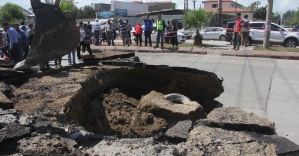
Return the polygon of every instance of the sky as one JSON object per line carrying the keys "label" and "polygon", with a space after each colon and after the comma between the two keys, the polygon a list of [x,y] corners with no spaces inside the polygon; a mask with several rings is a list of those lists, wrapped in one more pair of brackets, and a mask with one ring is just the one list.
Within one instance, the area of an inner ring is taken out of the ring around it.
{"label": "sky", "polygon": [[[294,3],[294,1],[299,1],[297,0],[274,0],[273,12],[278,12],[281,14],[282,14],[291,9],[292,10],[297,10],[299,7],[299,3]],[[0,6],[1,6],[8,2],[18,4],[22,6],[23,8],[27,9],[31,7],[30,2],[30,0],[0,0]],[[87,5],[91,5],[93,3],[103,3],[103,0],[75,0],[76,3],[77,1],[77,6],[80,7]],[[249,6],[249,5],[258,0],[234,0],[232,1],[236,1],[244,6]],[[183,9],[184,5],[184,0],[170,0],[173,2],[177,4],[177,8],[179,9]],[[199,8],[202,3],[203,0],[196,0],[195,5],[196,8]],[[146,2],[151,1],[149,2],[160,1],[171,1],[169,0],[134,0],[137,1],[141,1]],[[193,0],[188,0],[188,8],[193,9]],[[268,2],[268,0],[260,0],[263,6],[265,6]],[[132,0],[118,0],[121,1],[134,1]],[[110,0],[108,0],[104,2],[106,3],[110,3]],[[42,2],[45,0],[41,0]]]}

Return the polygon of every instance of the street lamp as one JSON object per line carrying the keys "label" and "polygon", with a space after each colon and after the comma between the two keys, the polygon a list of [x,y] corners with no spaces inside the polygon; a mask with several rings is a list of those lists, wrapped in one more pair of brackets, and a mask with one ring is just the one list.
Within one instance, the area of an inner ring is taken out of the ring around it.
{"label": "street lamp", "polygon": [[194,8],[195,11],[195,4],[196,0],[193,0]]}

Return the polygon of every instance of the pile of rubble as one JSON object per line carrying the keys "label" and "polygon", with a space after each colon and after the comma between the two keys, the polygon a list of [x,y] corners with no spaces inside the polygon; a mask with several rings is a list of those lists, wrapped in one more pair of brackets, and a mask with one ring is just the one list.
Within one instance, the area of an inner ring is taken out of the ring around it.
{"label": "pile of rubble", "polygon": [[[26,78],[26,81],[12,80],[6,77],[0,84],[0,155],[7,155],[11,154],[20,155],[137,155],[174,155],[178,156],[195,155],[299,155],[299,146],[286,139],[275,134],[275,124],[252,113],[248,113],[238,108],[230,107],[222,107],[216,103],[209,108],[209,101],[220,95],[223,91],[221,80],[211,73],[190,69],[183,69],[143,65],[142,67],[97,66],[85,67],[40,75],[37,74],[29,79],[24,73],[13,73],[19,75],[19,79]],[[207,95],[199,96],[196,88],[200,88],[211,96],[204,100]],[[198,79],[206,82],[206,84],[195,83],[186,81],[198,81]],[[182,94],[165,94],[177,91]],[[152,83],[147,84],[147,78],[152,79]],[[188,89],[189,83],[195,94]],[[180,78],[190,75],[185,81]],[[131,79],[136,84],[126,82]],[[140,74],[138,80],[133,78]],[[160,85],[155,88],[154,83]],[[162,76],[162,80],[157,79]]]}

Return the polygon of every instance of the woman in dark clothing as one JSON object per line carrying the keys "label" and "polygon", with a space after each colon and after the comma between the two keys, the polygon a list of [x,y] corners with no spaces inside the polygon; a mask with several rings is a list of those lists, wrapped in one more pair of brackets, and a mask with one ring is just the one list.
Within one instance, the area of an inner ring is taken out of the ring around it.
{"label": "woman in dark clothing", "polygon": [[177,24],[175,20],[172,20],[171,23],[171,32],[170,33],[171,43],[173,46],[176,45],[178,49],[178,46],[177,33],[178,29]]}
{"label": "woman in dark clothing", "polygon": [[84,52],[85,52],[85,48],[87,48],[87,50],[89,53],[89,55],[93,55],[92,54],[90,46],[90,41],[92,33],[90,29],[87,28],[87,24],[85,24],[87,23],[83,24],[84,34],[83,45],[84,43],[82,50]]}

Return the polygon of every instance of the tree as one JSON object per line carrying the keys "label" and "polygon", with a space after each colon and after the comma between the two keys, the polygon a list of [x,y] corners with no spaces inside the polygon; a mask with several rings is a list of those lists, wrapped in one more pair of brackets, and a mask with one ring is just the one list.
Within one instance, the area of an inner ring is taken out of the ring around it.
{"label": "tree", "polygon": [[282,22],[284,23],[288,21],[295,15],[296,11],[294,10],[289,10],[283,14],[282,17]]}
{"label": "tree", "polygon": [[260,7],[255,10],[253,16],[253,18],[258,19],[265,20],[266,18],[267,6],[263,7]]}
{"label": "tree", "polygon": [[1,23],[5,22],[9,22],[7,23],[12,24],[18,22],[18,23],[25,20],[25,17],[22,12],[20,7],[18,5],[10,3],[6,3],[5,5],[0,8],[0,21]]}
{"label": "tree", "polygon": [[250,10],[254,12],[258,9],[261,4],[262,3],[258,0],[259,1],[254,2],[250,5],[244,8]]}
{"label": "tree", "polygon": [[194,38],[194,45],[198,45],[196,46],[202,45],[202,38],[199,33],[199,29],[203,26],[205,26],[211,19],[213,15],[213,13],[208,13],[204,11],[204,10],[200,8],[200,9],[195,10],[193,11],[189,11],[185,12],[183,19],[185,24],[187,27],[196,29],[196,36]]}
{"label": "tree", "polygon": [[295,26],[295,25],[299,25],[299,8],[297,11],[293,11],[292,16],[286,20],[284,21],[284,25]]}
{"label": "tree", "polygon": [[70,2],[63,0],[60,4],[59,6],[60,8],[67,18],[75,20],[78,16],[78,12],[79,12],[78,8],[71,2]]}
{"label": "tree", "polygon": [[[80,10],[82,9],[82,14],[83,13],[81,16],[84,18],[91,18],[96,16],[96,12],[93,6],[87,5],[82,8],[81,7]],[[81,11],[78,11],[80,12],[81,12]]]}

